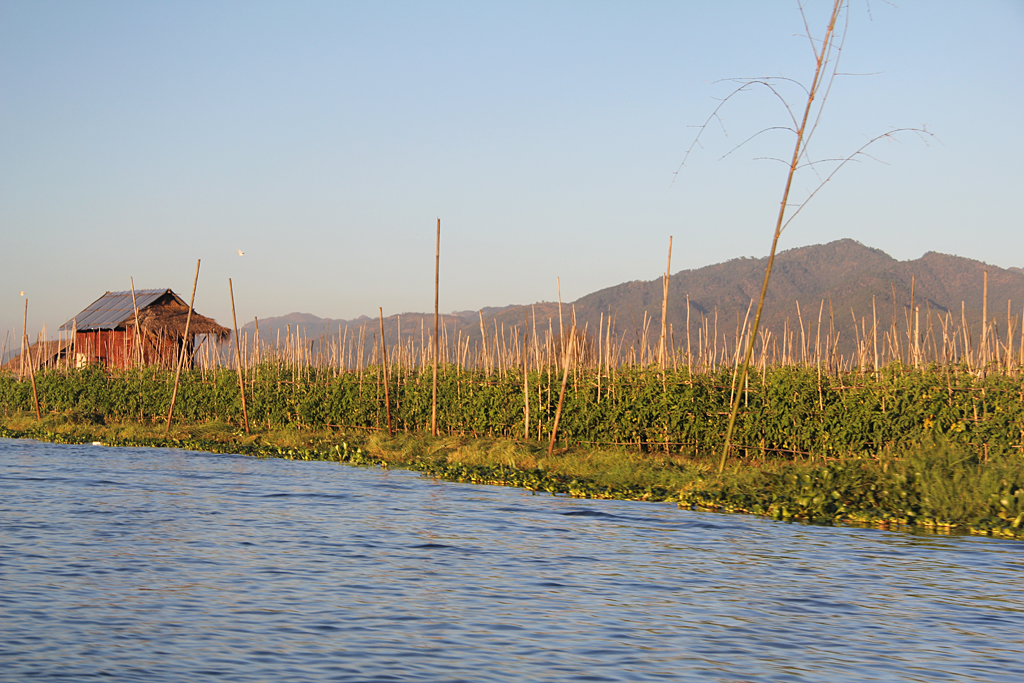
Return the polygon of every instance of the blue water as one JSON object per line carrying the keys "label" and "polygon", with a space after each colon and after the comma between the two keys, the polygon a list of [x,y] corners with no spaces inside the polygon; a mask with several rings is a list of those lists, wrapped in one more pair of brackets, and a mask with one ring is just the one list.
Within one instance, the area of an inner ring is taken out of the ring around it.
{"label": "blue water", "polygon": [[511,489],[438,482],[409,472],[159,449],[121,449],[0,440],[0,680],[91,681],[512,681],[1024,681],[1024,542],[791,525],[752,517],[681,511],[670,505],[558,498]]}

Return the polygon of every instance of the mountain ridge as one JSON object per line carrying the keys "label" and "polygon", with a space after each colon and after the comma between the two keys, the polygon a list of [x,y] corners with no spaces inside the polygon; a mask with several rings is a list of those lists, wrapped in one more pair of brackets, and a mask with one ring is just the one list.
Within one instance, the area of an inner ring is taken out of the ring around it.
{"label": "mountain ridge", "polygon": [[[840,350],[849,351],[856,335],[852,321],[871,326],[874,319],[881,330],[906,329],[917,312],[924,326],[926,316],[951,316],[959,323],[962,315],[972,327],[980,328],[984,272],[989,271],[989,317],[998,319],[998,329],[1004,329],[1008,302],[1024,303],[1024,268],[1005,269],[968,258],[928,251],[917,259],[900,261],[882,251],[848,238],[824,244],[799,247],[777,253],[761,325],[777,334],[798,325],[817,328],[820,315],[822,330],[833,329],[840,333]],[[454,346],[456,338],[481,339],[480,316],[488,336],[528,325],[551,330],[553,336],[570,326],[574,314],[577,326],[592,336],[611,319],[614,335],[641,339],[644,325],[656,340],[660,333],[663,277],[648,280],[636,280],[609,286],[562,304],[560,317],[557,302],[538,302],[447,313],[441,317],[450,343]],[[760,292],[768,257],[741,257],[671,274],[667,318],[678,347],[689,317],[691,331],[712,320],[722,327],[715,335],[732,337]],[[324,333],[341,334],[344,328],[362,327],[378,320],[368,315],[349,320],[322,318],[305,312],[259,320],[262,337],[266,330],[315,338]],[[400,319],[403,338],[423,334],[427,339],[433,326],[433,313],[406,312],[385,318],[385,333],[392,344]],[[379,322],[363,333],[379,334]]]}

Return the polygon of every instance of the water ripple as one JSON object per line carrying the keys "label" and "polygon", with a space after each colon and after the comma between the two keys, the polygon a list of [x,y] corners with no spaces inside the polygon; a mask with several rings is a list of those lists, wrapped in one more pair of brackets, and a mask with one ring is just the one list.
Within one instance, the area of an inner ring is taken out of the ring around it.
{"label": "water ripple", "polygon": [[0,440],[0,680],[237,681],[291,680],[418,681],[1024,681],[1024,600],[1018,587],[1024,543],[800,526],[758,518],[680,511],[668,505],[567,499],[502,488],[442,483],[408,472],[158,449],[118,449]]}

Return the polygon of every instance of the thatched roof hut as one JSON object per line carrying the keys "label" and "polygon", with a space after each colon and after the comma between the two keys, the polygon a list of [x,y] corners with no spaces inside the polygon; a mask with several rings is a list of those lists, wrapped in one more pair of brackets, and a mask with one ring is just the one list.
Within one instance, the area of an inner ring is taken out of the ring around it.
{"label": "thatched roof hut", "polygon": [[185,332],[190,307],[170,289],[149,289],[132,291],[107,292],[64,325],[61,330],[70,334],[74,338],[76,365],[98,361],[109,366],[125,366],[136,363],[174,366],[182,347],[191,355],[197,335],[211,337],[218,343],[229,339],[231,330],[192,310],[186,339]]}

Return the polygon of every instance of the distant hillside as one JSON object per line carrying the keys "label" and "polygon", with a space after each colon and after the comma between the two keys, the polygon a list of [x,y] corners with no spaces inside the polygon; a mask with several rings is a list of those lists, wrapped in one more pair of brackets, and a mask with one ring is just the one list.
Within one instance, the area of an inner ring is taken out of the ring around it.
{"label": "distant hillside", "polygon": [[[873,302],[880,330],[888,330],[894,322],[902,334],[912,316],[911,299],[920,312],[923,327],[930,312],[936,325],[948,312],[959,322],[962,310],[972,328],[980,329],[984,270],[989,272],[989,314],[1005,332],[1007,303],[1024,304],[1024,269],[1004,269],[966,258],[930,252],[916,260],[898,261],[880,250],[846,239],[787,251],[777,254],[762,324],[779,335],[787,324],[799,334],[800,318],[809,334],[817,327],[820,311],[823,334],[832,326],[840,333],[840,350],[849,351],[854,341],[853,319],[871,324]],[[761,286],[768,258],[744,258],[671,274],[668,315],[677,348],[685,343],[688,298],[691,335],[704,324],[711,333],[717,316],[719,340],[725,334],[731,341]],[[661,279],[627,282],[586,295],[562,306],[563,325],[568,328],[574,308],[578,327],[595,334],[603,319],[613,321],[615,335],[629,344],[642,337],[645,318],[655,341],[660,329],[663,284]],[[379,331],[377,319],[332,320],[296,313],[260,321],[262,338],[297,329],[310,340],[325,331],[336,335],[348,326],[350,336],[365,325],[367,336]],[[559,334],[558,304],[546,302],[484,309],[482,313],[489,337],[494,330],[520,328],[528,323]],[[386,334],[392,341],[400,317],[403,337],[416,339],[432,327],[432,313],[407,313],[386,318]],[[472,311],[444,315],[449,342],[453,347],[458,336],[480,340],[480,313]]]}

